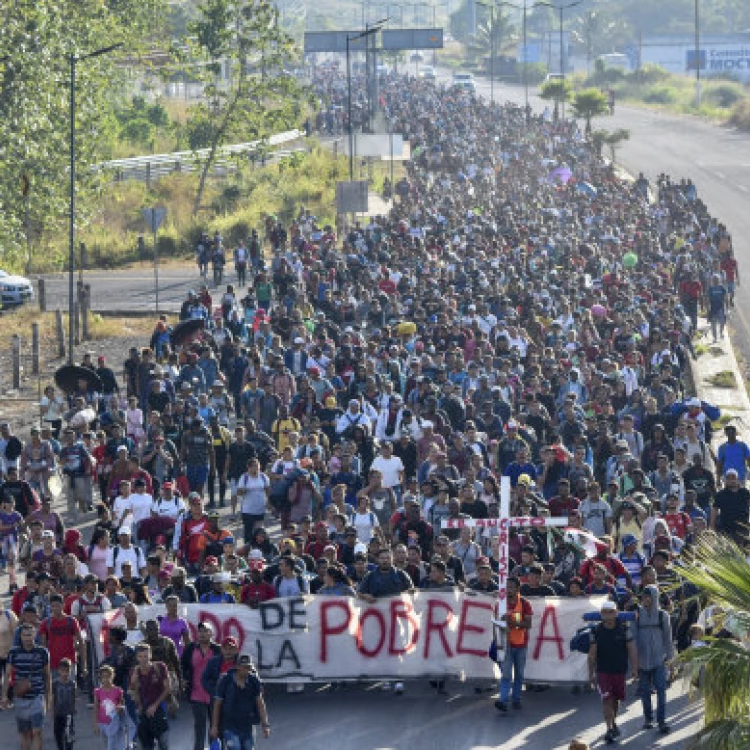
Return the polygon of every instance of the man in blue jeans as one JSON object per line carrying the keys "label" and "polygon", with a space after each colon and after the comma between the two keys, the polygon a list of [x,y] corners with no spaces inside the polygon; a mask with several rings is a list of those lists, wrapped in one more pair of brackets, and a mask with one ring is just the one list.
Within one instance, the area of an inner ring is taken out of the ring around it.
{"label": "man in blue jeans", "polygon": [[210,735],[212,740],[222,737],[225,750],[252,750],[254,746],[254,725],[260,724],[265,738],[270,737],[270,726],[266,707],[263,696],[263,688],[249,654],[242,654],[238,657],[236,666],[220,677],[216,687],[212,709],[212,721]]}
{"label": "man in blue jeans", "polygon": [[520,580],[515,577],[509,577],[506,584],[507,600],[507,613],[500,618],[506,623],[506,635],[505,652],[501,666],[501,678],[499,682],[499,698],[495,703],[496,709],[503,713],[507,711],[507,703],[512,691],[512,704],[514,709],[521,709],[521,695],[523,684],[530,628],[531,628],[533,611],[529,601],[520,595]]}
{"label": "man in blue jeans", "polygon": [[657,585],[650,585],[645,587],[641,597],[641,604],[637,610],[637,618],[634,628],[634,637],[638,660],[639,683],[638,688],[642,703],[645,729],[654,728],[654,718],[651,697],[652,687],[657,696],[656,719],[659,730],[662,734],[666,734],[671,730],[666,721],[667,664],[674,657],[674,649],[670,619],[668,613],[659,608],[659,591]]}

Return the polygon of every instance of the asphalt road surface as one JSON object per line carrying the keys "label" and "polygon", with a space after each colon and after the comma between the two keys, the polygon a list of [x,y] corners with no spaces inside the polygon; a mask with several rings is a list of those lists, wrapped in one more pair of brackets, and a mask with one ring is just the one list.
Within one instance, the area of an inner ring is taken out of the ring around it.
{"label": "asphalt road surface", "polygon": [[[562,688],[525,695],[523,710],[501,715],[493,708],[494,695],[475,696],[472,686],[448,682],[449,696],[439,697],[423,683],[407,683],[405,695],[381,692],[378,685],[357,685],[330,694],[326,686],[309,686],[304,694],[288,695],[276,686],[270,686],[266,693],[272,731],[270,739],[257,739],[257,750],[462,750],[565,750],[573,737],[585,740],[593,747],[603,746],[600,702],[596,694],[574,695]],[[643,731],[640,702],[629,697],[626,712],[619,722],[624,734],[618,746],[635,750],[658,748],[682,749],[698,727],[701,706],[688,703],[677,686],[670,690],[669,718],[673,733],[664,737],[653,730]],[[89,750],[107,747],[103,739],[92,734],[92,710],[79,698],[75,748]],[[183,706],[170,730],[170,747],[185,750],[193,747],[192,718],[189,706]],[[0,713],[0,736],[5,737],[2,747],[16,747],[13,710]],[[44,733],[44,750],[53,750],[55,744],[49,720]],[[634,696],[634,685],[629,685],[627,695]]]}

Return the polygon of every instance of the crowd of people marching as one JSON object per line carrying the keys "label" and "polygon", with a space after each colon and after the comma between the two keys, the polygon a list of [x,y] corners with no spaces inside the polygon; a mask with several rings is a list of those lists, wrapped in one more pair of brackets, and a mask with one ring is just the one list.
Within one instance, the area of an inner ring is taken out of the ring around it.
{"label": "crowd of people marching", "polygon": [[[41,401],[38,425],[21,437],[10,423],[0,427],[1,497],[0,544],[13,602],[0,618],[3,708],[12,700],[23,748],[41,748],[45,711],[54,715],[54,733],[60,750],[72,747],[77,686],[87,695],[95,727],[111,749],[168,746],[169,722],[181,699],[192,706],[196,750],[219,737],[230,750],[252,747],[253,724],[271,732],[259,676],[231,636],[216,643],[211,623],[200,623],[194,642],[178,607],[194,602],[247,604],[304,594],[358,597],[367,602],[417,589],[498,592],[498,528],[469,523],[445,529],[445,521],[497,517],[501,477],[510,477],[512,515],[563,517],[579,536],[523,527],[511,530],[507,630],[496,709],[521,708],[525,654],[536,596],[605,597],[589,651],[591,676],[603,696],[607,741],[614,742],[628,664],[639,679],[645,723],[666,732],[665,693],[673,656],[713,628],[674,564],[707,529],[731,535],[744,545],[750,493],[744,488],[750,451],[731,425],[716,435],[716,409],[690,394],[689,363],[698,314],[703,309],[720,337],[740,279],[728,229],[709,214],[692,184],[662,175],[656,184],[619,178],[573,121],[554,120],[427,81],[398,77],[384,83],[380,100],[393,129],[410,142],[412,157],[395,186],[392,211],[342,230],[320,225],[303,206],[289,222],[272,217],[235,248],[205,234],[196,253],[202,275],[216,253],[234,261],[235,280],[223,292],[203,285],[188,293],[177,321],[161,317],[147,346],[131,351],[120,372],[86,354],[80,379],[64,394],[50,386]],[[108,630],[108,658],[96,665],[86,635],[88,615],[121,607],[124,621]],[[315,82],[323,108],[338,109],[347,99],[344,79],[328,70]],[[162,603],[163,616],[142,621],[140,608]],[[594,548],[569,543],[572,538],[593,539]],[[449,690],[443,680],[431,683],[439,695]]]}

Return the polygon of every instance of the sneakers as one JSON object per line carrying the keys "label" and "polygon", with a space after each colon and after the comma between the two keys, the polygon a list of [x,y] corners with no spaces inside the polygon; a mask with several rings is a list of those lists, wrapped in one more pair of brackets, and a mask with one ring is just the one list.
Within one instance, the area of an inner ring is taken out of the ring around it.
{"label": "sneakers", "polygon": [[619,727],[615,724],[613,722],[613,726],[611,730],[613,737],[618,738],[621,736],[621,731]]}
{"label": "sneakers", "polygon": [[394,686],[394,691],[396,695],[402,695],[404,691],[404,684],[401,682],[396,682]]}
{"label": "sneakers", "polygon": [[507,711],[507,705],[503,702],[499,700],[497,700],[494,705],[496,709],[502,713],[506,713]]}
{"label": "sneakers", "polygon": [[668,734],[671,730],[671,728],[666,723],[663,723],[659,724],[659,732],[664,735]]}
{"label": "sneakers", "polygon": [[613,744],[616,742],[616,738],[614,735],[612,730],[608,730],[605,734],[604,737],[604,741],[608,744]]}
{"label": "sneakers", "polygon": [[652,719],[646,719],[643,725],[643,729],[645,730],[649,730],[654,728],[654,723]]}

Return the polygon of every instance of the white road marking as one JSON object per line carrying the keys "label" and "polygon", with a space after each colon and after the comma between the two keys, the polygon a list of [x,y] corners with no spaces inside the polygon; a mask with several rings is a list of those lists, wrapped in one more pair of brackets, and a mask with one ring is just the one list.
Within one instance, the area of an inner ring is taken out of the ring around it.
{"label": "white road marking", "polygon": [[714,174],[723,180],[725,177],[724,173],[721,172],[717,170],[714,170]]}
{"label": "white road marking", "polygon": [[737,188],[743,192],[747,193],[750,189],[747,186],[739,184],[737,184]]}

